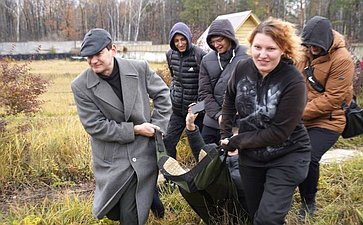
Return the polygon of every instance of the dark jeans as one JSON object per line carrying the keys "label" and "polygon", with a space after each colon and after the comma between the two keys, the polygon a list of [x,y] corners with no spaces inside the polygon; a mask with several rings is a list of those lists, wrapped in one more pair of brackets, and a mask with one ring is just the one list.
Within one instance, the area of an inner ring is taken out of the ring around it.
{"label": "dark jeans", "polygon": [[308,176],[299,186],[300,195],[302,199],[306,204],[310,204],[315,202],[315,199],[318,185],[319,175],[320,161],[322,156],[335,144],[338,139],[340,135],[339,133],[326,129],[320,128],[309,128],[308,131],[312,148],[311,153],[311,163],[310,161]]}
{"label": "dark jeans", "polygon": [[220,144],[221,135],[220,134],[220,130],[215,128],[204,125],[203,128],[203,130],[201,132],[203,139],[206,144],[209,144],[214,143],[218,145]]}
{"label": "dark jeans", "polygon": [[254,225],[282,225],[291,206],[294,192],[299,183],[303,181],[307,175],[310,158],[310,152],[293,152],[279,158],[263,164],[258,164],[257,166],[245,165],[241,162],[240,169],[242,183],[248,210]]}
{"label": "dark jeans", "polygon": [[157,187],[156,187],[153,195],[153,199],[151,207],[151,210],[156,218],[163,218],[164,216],[165,210],[162,202],[159,196],[159,191]]}
{"label": "dark jeans", "polygon": [[[177,152],[176,147],[184,130],[186,125],[186,120],[185,122],[186,117],[179,116],[174,113],[172,113],[168,126],[166,134],[163,140],[166,149],[167,155],[172,156],[170,157],[176,158],[176,156]],[[199,128],[201,132],[203,129],[203,114],[199,114],[195,121],[195,123]],[[192,152],[193,155],[197,160],[199,155],[199,151],[197,152]]]}
{"label": "dark jeans", "polygon": [[[245,198],[245,194],[242,186],[242,182],[239,169],[239,156],[237,155],[233,156],[231,156],[227,157],[226,162],[227,165],[232,179],[235,185],[237,190],[238,196],[239,201],[244,211],[245,210],[247,213],[247,207]],[[224,158],[224,154],[221,158],[222,159]]]}

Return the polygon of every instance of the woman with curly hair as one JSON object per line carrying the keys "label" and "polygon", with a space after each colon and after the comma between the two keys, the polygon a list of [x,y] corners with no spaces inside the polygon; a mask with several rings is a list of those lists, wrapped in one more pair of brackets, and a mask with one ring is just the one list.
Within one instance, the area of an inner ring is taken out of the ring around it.
{"label": "woman with curly hair", "polygon": [[[239,153],[240,169],[242,184],[245,194],[248,211],[254,225],[280,225],[284,223],[285,217],[290,209],[294,192],[299,183],[303,181],[307,175],[310,158],[310,140],[302,121],[302,117],[306,103],[306,86],[302,76],[293,63],[301,58],[300,41],[293,24],[274,18],[269,18],[257,26],[248,39],[250,46],[251,59],[239,61],[229,81],[222,108],[221,133],[221,145],[227,150],[238,149]],[[237,135],[232,135],[232,125],[237,112],[239,117],[237,122],[239,130]]]}

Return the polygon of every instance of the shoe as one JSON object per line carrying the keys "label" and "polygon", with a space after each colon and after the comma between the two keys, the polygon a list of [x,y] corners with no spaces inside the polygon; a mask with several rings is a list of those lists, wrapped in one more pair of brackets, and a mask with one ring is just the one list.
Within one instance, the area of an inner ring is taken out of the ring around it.
{"label": "shoe", "polygon": [[307,215],[308,216],[311,218],[313,218],[315,215],[316,210],[316,206],[315,202],[314,202],[309,204],[303,203],[302,203],[300,208],[298,212],[298,216],[299,220],[304,221],[305,221]]}

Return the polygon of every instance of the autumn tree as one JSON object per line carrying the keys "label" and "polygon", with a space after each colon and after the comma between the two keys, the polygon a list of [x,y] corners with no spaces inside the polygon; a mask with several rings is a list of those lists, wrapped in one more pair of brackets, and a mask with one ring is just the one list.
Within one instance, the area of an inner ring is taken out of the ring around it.
{"label": "autumn tree", "polygon": [[151,41],[156,44],[167,43],[168,32],[173,24],[180,21],[187,23],[192,29],[194,35],[198,35],[202,30],[203,32],[218,15],[250,10],[262,20],[270,16],[281,18],[298,25],[301,29],[306,21],[315,15],[325,16],[331,20],[335,29],[346,36],[352,42],[363,41],[363,1],[359,0],[238,0],[0,0],[0,41],[42,41],[81,40],[88,30],[95,27],[101,27],[109,31],[114,40],[133,41]]}

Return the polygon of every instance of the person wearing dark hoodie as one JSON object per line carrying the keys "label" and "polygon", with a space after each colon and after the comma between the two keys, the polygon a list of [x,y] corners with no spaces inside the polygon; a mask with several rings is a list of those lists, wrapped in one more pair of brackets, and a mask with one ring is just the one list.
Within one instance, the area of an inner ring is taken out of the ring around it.
{"label": "person wearing dark hoodie", "polygon": [[[254,225],[282,225],[291,206],[294,193],[297,187],[306,177],[310,160],[310,144],[307,131],[303,124],[302,117],[306,103],[306,86],[303,78],[293,62],[303,56],[300,50],[300,39],[291,23],[274,18],[269,18],[258,25],[248,38],[250,45],[251,58],[239,61],[228,83],[222,108],[221,129],[221,145],[224,150],[238,150],[239,158],[239,169],[241,176],[242,186],[245,196],[248,212]],[[236,113],[238,113],[238,135],[233,135],[234,121]]]}
{"label": "person wearing dark hoodie", "polygon": [[352,97],[353,89],[352,82],[354,71],[354,63],[346,47],[343,36],[333,29],[330,21],[326,18],[319,16],[314,16],[305,25],[302,32],[302,44],[306,49],[306,58],[296,65],[306,78],[306,83],[308,94],[308,101],[303,116],[303,120],[309,134],[312,147],[311,161],[309,167],[309,172],[307,178],[299,185],[299,189],[301,197],[301,207],[299,211],[299,216],[303,221],[307,215],[314,216],[316,209],[316,198],[319,176],[319,162],[321,158],[336,142],[344,129],[346,121],[344,111],[341,106],[343,102],[350,104]]}
{"label": "person wearing dark hoodie", "polygon": [[227,86],[227,83],[236,64],[240,60],[248,58],[246,51],[247,47],[239,44],[239,42],[235,36],[234,28],[228,19],[220,19],[218,20],[214,20],[210,26],[207,37],[207,43],[213,51],[209,52],[203,59],[201,65],[199,76],[199,88],[198,93],[200,100],[204,100],[205,106],[205,111],[202,134],[204,140],[206,144],[214,143],[219,144],[220,138],[219,122],[222,106],[224,94]]}
{"label": "person wearing dark hoodie", "polygon": [[[225,91],[227,87],[227,83],[238,61],[249,58],[247,52],[247,46],[240,45],[238,40],[235,36],[234,28],[228,19],[219,19],[212,22],[209,28],[206,42],[213,51],[210,52],[203,58],[199,75],[199,88],[198,93],[200,100],[203,100],[205,105],[205,113],[203,121],[203,129],[201,132],[205,144],[210,144],[214,143],[219,145],[221,138],[220,134],[219,123]],[[228,157],[226,162],[235,183],[238,189],[240,201],[244,203],[244,194],[243,189],[240,184],[240,176],[238,162],[238,150],[228,152]]]}
{"label": "person wearing dark hoodie", "polygon": [[[188,26],[184,23],[178,22],[171,28],[169,35],[169,40],[170,48],[166,55],[168,65],[172,78],[170,86],[170,95],[172,103],[172,113],[165,136],[163,140],[168,155],[176,159],[177,152],[176,147],[185,128],[185,119],[188,112],[189,105],[198,101],[198,85],[200,64],[203,57],[206,53],[199,47],[192,43],[192,35]],[[203,113],[200,113],[195,122],[202,131],[203,128],[202,124],[203,120]],[[195,159],[197,160],[199,152],[192,152]]]}

